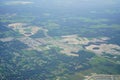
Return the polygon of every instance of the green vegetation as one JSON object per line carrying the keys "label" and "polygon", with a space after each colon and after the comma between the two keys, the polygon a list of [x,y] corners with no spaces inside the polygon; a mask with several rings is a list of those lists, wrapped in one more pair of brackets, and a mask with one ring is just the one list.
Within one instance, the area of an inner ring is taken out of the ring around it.
{"label": "green vegetation", "polygon": [[116,30],[120,29],[120,25],[116,24],[109,25],[105,24],[99,24],[97,25],[93,25],[89,27],[92,28],[97,28],[95,29],[103,28],[107,28],[118,29]]}
{"label": "green vegetation", "polygon": [[90,61],[90,64],[94,66],[95,65],[101,64],[107,62],[108,60],[106,58],[98,56],[93,57]]}
{"label": "green vegetation", "polygon": [[51,21],[47,21],[47,22],[41,24],[45,26],[43,27],[49,29],[47,30],[58,29],[60,25],[56,23]]}
{"label": "green vegetation", "polygon": [[86,17],[71,17],[69,18],[64,19],[67,20],[73,20],[86,23],[99,23],[108,22],[110,20],[106,19],[102,18],[104,19],[94,19]]}
{"label": "green vegetation", "polygon": [[0,22],[5,23],[14,23],[19,22],[28,23],[32,22],[35,18],[36,17],[28,14],[23,16],[24,15],[11,14],[13,15],[7,14],[5,15],[0,15]]}

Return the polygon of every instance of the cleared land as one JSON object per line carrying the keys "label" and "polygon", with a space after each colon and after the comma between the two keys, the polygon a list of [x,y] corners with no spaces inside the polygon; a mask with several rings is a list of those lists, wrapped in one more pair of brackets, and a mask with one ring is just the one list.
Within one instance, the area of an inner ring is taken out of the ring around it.
{"label": "cleared land", "polygon": [[[97,54],[101,54],[100,55],[104,53],[115,54],[120,54],[119,52],[120,50],[120,46],[113,44],[109,44],[105,43],[111,38],[106,37],[94,38],[90,38],[90,39],[85,37],[81,37],[76,34],[72,35],[67,35],[55,38],[50,36],[47,34],[48,30],[38,26],[30,26],[26,23],[12,23],[7,26],[15,31],[20,32],[18,33],[23,34],[23,36],[19,38],[16,38],[25,44],[27,44],[29,48],[28,50],[34,50],[41,51],[51,49],[53,47],[57,47],[61,49],[61,51],[60,52],[69,56],[79,56],[79,54],[75,54],[80,50],[84,50],[83,49],[91,51]],[[33,35],[39,31],[40,30],[42,30],[45,36],[44,38],[30,38],[31,35]],[[2,39],[4,38],[0,39],[0,41],[8,41],[13,40],[13,38],[9,38],[5,39],[7,38]],[[100,44],[97,44],[98,43]]]}
{"label": "cleared land", "polygon": [[120,55],[120,52],[117,50],[120,50],[120,46],[112,44],[101,44],[99,45],[91,45],[86,47],[86,49],[94,52],[97,54],[101,54],[106,53],[119,55],[118,54]]}
{"label": "cleared land", "polygon": [[94,74],[91,76],[86,76],[86,79],[84,80],[120,80],[120,75],[111,75],[99,74]]}

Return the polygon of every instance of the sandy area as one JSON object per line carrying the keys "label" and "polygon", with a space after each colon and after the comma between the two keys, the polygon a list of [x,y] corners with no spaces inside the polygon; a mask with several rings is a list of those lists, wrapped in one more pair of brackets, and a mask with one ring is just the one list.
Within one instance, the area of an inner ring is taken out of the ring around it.
{"label": "sandy area", "polygon": [[101,54],[105,53],[114,54],[120,55],[120,52],[117,50],[120,50],[120,46],[112,44],[101,44],[99,45],[91,45],[86,47],[86,49],[94,52],[97,54]]}

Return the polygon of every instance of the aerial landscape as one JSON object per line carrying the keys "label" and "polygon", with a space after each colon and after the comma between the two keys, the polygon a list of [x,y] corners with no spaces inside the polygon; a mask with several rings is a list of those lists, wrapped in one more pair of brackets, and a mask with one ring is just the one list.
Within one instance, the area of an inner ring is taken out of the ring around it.
{"label": "aerial landscape", "polygon": [[120,1],[118,0],[72,0],[23,0],[0,0],[0,80],[120,80]]}

